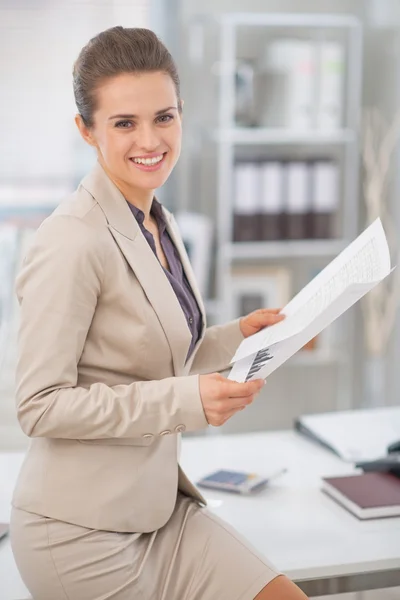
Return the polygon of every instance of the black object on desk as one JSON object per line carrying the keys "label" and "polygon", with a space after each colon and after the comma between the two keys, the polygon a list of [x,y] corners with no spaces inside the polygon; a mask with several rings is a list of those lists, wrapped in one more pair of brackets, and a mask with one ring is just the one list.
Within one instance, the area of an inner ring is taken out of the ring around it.
{"label": "black object on desk", "polygon": [[400,440],[398,441],[393,443],[388,446],[388,454],[400,452]]}
{"label": "black object on desk", "polygon": [[392,443],[388,447],[388,454],[382,458],[370,461],[357,462],[355,466],[361,468],[365,472],[386,472],[394,475],[400,478],[400,441]]}

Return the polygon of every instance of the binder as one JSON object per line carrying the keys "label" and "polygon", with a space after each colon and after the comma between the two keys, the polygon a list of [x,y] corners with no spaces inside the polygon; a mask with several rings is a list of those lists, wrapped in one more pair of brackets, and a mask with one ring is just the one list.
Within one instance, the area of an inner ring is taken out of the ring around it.
{"label": "binder", "polygon": [[260,124],[269,127],[281,127],[299,130],[308,130],[313,128],[315,117],[316,61],[315,45],[313,41],[292,38],[290,39],[276,39],[267,45],[264,55],[258,65],[258,94],[260,98],[258,109],[260,116]]}
{"label": "binder", "polygon": [[311,237],[310,208],[311,210],[311,192],[310,169],[309,164],[304,161],[292,161],[287,163],[286,168],[286,181],[287,183],[285,205],[286,212],[285,221],[285,237],[290,240],[296,240],[305,239]]}
{"label": "binder", "polygon": [[234,209],[233,238],[235,242],[252,241],[256,241],[261,239],[260,217],[260,167],[258,163],[252,162],[236,164],[234,174]]}
{"label": "binder", "polygon": [[267,241],[283,239],[284,235],[284,191],[283,187],[284,183],[284,168],[282,162],[276,161],[269,161],[262,164],[260,168],[261,172],[261,193],[260,197],[261,209],[261,239]]}
{"label": "binder", "polygon": [[335,237],[335,223],[339,206],[339,172],[338,165],[332,161],[324,160],[313,162],[311,169],[311,185],[312,229],[312,237],[320,239],[329,239]]}
{"label": "binder", "polygon": [[344,82],[344,48],[341,42],[336,41],[322,42],[319,47],[320,52],[318,85],[317,122],[317,128],[324,130],[334,130],[343,126]]}

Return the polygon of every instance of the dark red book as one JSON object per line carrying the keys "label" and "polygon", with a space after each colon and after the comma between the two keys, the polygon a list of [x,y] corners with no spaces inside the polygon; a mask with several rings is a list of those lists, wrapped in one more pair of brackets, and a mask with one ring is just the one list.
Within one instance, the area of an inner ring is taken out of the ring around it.
{"label": "dark red book", "polygon": [[392,474],[379,472],[370,472],[366,473],[339,477],[331,477],[323,478],[322,490],[359,518],[360,519],[368,519],[384,517],[391,517],[400,516],[400,478]]}

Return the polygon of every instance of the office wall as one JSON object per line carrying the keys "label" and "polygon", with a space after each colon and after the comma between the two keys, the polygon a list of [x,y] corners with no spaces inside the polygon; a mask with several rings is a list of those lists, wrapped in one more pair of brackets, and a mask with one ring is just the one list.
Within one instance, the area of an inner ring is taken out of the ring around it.
{"label": "office wall", "polygon": [[0,96],[1,100],[0,121],[0,180],[25,180],[41,178],[66,179],[79,177],[93,161],[93,153],[80,139],[73,121],[75,110],[72,88],[72,66],[82,46],[94,35],[103,29],[123,22],[127,26],[143,26],[148,23],[148,2],[140,0],[130,2],[126,0],[114,1],[98,0],[94,2],[71,0],[67,2],[56,0],[19,1],[1,0],[0,5]]}

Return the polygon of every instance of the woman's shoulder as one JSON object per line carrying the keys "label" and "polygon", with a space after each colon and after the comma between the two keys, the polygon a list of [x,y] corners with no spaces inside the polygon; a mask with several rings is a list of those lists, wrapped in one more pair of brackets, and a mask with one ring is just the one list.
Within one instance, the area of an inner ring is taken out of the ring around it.
{"label": "woman's shoulder", "polygon": [[110,250],[111,237],[104,216],[91,196],[78,188],[78,190],[60,202],[56,209],[43,221],[32,237],[29,246],[24,255],[19,273],[20,277],[34,269],[46,268],[65,272],[69,266],[75,266],[85,264],[88,268],[90,264],[100,277],[104,270]]}
{"label": "woman's shoulder", "polygon": [[69,245],[92,246],[102,244],[109,238],[107,222],[103,213],[94,199],[85,189],[80,186],[77,190],[61,201],[55,209],[41,224],[36,234],[36,238],[43,240],[52,241],[52,240]]}
{"label": "woman's shoulder", "polygon": [[64,219],[65,224],[69,223],[71,227],[73,222],[80,221],[89,228],[102,229],[107,228],[107,222],[103,212],[94,198],[81,184],[77,190],[62,200],[60,203],[49,217],[49,220],[59,217],[72,217]]}

